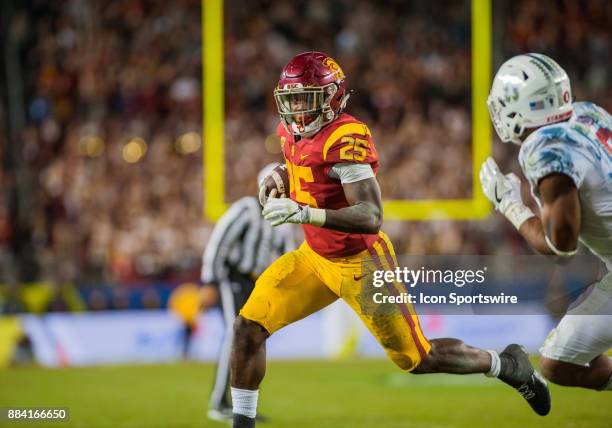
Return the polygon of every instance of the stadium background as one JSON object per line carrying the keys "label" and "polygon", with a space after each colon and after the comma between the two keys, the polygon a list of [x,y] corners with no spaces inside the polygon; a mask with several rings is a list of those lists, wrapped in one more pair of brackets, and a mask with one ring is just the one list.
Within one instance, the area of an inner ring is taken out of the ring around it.
{"label": "stadium background", "polygon": [[[53,1],[2,1],[2,36],[0,131],[0,366],[31,362],[32,342],[42,340],[50,352],[37,351],[37,361],[50,365],[79,364],[78,356],[62,357],[44,329],[55,331],[60,341],[79,337],[79,349],[92,349],[84,364],[107,362],[171,361],[181,358],[173,340],[180,323],[167,314],[168,298],[177,286],[199,282],[200,259],[213,225],[203,214],[202,117],[202,19],[200,0],[154,1]],[[382,166],[379,177],[385,199],[451,199],[472,197],[471,142],[471,47],[470,1],[456,1],[250,1],[226,0],[224,5],[225,133],[225,183],[227,203],[256,192],[255,176],[261,167],[280,158],[274,131],[278,120],[272,92],[280,69],[294,53],[314,48],[330,53],[344,69],[353,93],[347,110],[371,126]],[[569,73],[577,100],[590,100],[612,110],[610,68],[612,11],[605,0],[493,1],[493,70],[508,56],[533,50],[555,58]],[[481,221],[388,221],[383,225],[400,254],[461,254],[518,255],[530,252],[509,224],[497,215]],[[351,340],[315,355],[303,335],[331,328],[337,313],[306,321],[301,334],[281,336],[297,357],[342,355]],[[112,336],[113,329],[130,324],[132,318],[152,317],[145,330],[134,332],[143,353],[126,358]],[[212,360],[221,326],[213,311],[202,319],[204,340],[195,342],[192,357]],[[99,313],[108,334],[108,341],[75,333],[76,320],[64,312]],[[514,149],[495,142],[492,149],[503,168],[518,172]],[[533,347],[549,324],[523,319],[509,331],[537,329]],[[471,324],[462,326],[466,334],[500,336],[502,321],[486,333]],[[361,354],[379,355],[365,337]],[[284,346],[272,347],[271,355],[283,356]],[[94,354],[116,351],[98,362]],[[335,343],[336,335],[324,339]]]}

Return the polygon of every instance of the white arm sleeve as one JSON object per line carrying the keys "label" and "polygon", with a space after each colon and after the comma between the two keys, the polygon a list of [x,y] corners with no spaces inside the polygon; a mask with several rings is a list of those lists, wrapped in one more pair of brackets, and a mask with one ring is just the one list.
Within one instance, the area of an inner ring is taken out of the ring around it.
{"label": "white arm sleeve", "polygon": [[354,183],[355,182],[374,177],[374,173],[370,164],[342,163],[334,164],[329,173],[329,177],[340,180],[342,184]]}

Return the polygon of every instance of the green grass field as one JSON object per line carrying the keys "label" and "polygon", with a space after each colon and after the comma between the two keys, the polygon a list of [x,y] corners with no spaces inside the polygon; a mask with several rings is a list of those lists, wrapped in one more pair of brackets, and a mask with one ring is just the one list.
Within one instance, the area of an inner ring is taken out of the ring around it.
{"label": "green grass field", "polygon": [[[270,423],[258,425],[264,428],[371,428],[529,427],[608,428],[612,426],[612,393],[553,387],[553,409],[550,416],[543,418],[534,415],[519,395],[499,382],[480,376],[455,376],[439,375],[417,376],[403,374],[386,361],[355,361],[351,362],[301,362],[271,363],[261,391],[260,411],[271,418]],[[213,373],[212,365],[196,364],[125,366],[52,370],[37,368],[16,368],[0,372],[0,407],[19,406],[69,407],[71,422],[46,424],[50,426],[133,428],[140,427],[221,427],[226,426],[205,420],[205,407]],[[40,426],[44,424],[4,422],[3,427]]]}

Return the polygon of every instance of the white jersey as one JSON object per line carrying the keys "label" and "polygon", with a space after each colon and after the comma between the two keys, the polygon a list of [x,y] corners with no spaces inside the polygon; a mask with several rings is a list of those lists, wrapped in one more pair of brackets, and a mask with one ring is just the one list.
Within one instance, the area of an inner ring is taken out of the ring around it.
{"label": "white jersey", "polygon": [[581,242],[606,263],[608,270],[612,269],[612,116],[605,110],[590,102],[578,102],[573,104],[573,114],[568,121],[539,128],[529,136],[521,146],[519,160],[522,169],[531,186],[532,193],[539,204],[538,182],[544,177],[552,173],[560,173],[571,177],[579,191],[582,221],[579,238]]}

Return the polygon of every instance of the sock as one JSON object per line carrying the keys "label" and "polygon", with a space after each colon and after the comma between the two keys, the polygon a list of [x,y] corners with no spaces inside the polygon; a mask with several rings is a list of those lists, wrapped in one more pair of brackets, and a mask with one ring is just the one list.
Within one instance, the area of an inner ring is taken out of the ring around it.
{"label": "sock", "polygon": [[249,418],[256,418],[256,413],[258,397],[258,390],[248,390],[235,388],[231,387],[231,393],[233,405],[233,413],[239,415],[243,415]]}
{"label": "sock", "polygon": [[492,350],[488,350],[486,351],[491,357],[491,366],[490,370],[486,373],[484,374],[488,377],[496,377],[499,375],[501,368],[501,361],[499,355],[496,351]]}

